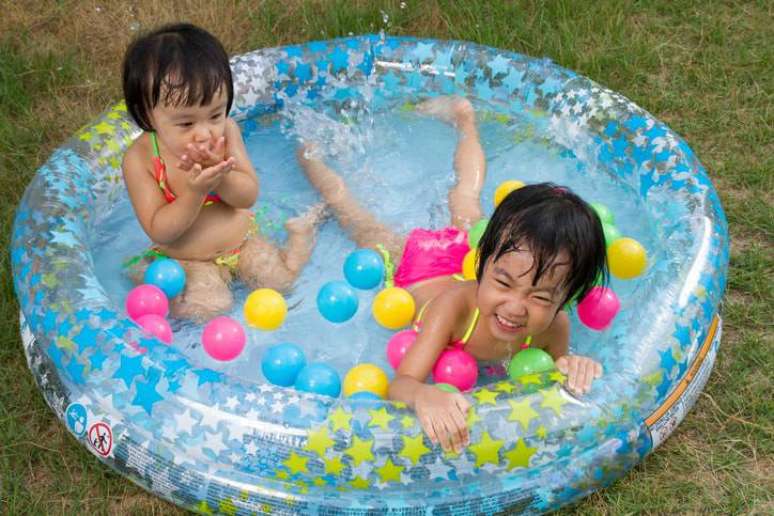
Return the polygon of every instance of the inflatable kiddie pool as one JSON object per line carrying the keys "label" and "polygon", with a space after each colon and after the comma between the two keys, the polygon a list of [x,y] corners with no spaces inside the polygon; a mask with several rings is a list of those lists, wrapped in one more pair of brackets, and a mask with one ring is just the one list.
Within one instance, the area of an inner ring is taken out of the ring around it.
{"label": "inflatable kiddie pool", "polygon": [[[267,384],[257,372],[257,351],[241,358],[241,366],[223,367],[202,357],[195,344],[167,346],[144,334],[124,315],[121,299],[130,285],[120,274],[99,273],[100,263],[119,263],[124,255],[105,262],[105,249],[143,236],[127,230],[104,237],[112,216],[130,220],[120,170],[121,155],[138,132],[121,104],[113,107],[54,152],[30,184],[17,210],[11,253],[24,347],[30,368],[48,404],[80,443],[107,465],[152,492],[179,505],[203,512],[358,513],[366,511],[445,514],[546,511],[576,500],[622,476],[668,436],[693,405],[712,368],[720,339],[719,307],[725,285],[728,256],[728,229],[717,194],[691,148],[665,125],[623,97],[548,61],[464,42],[366,36],[254,51],[234,58],[235,104],[232,115],[240,121],[249,148],[252,139],[291,138],[292,129],[324,113],[357,139],[353,129],[387,112],[411,120],[411,103],[428,95],[455,94],[469,97],[477,108],[490,164],[484,204],[499,180],[515,176],[528,181],[549,180],[568,185],[590,200],[602,191],[619,216],[619,229],[638,238],[648,250],[650,264],[642,277],[626,282],[612,280],[623,306],[613,325],[603,333],[587,330],[573,317],[572,349],[600,360],[606,370],[589,395],[578,399],[562,389],[557,373],[546,373],[515,382],[498,379],[471,391],[471,445],[460,455],[445,454],[428,442],[411,412],[394,403],[364,403],[313,395]],[[276,338],[315,336],[308,350],[359,349],[358,356],[340,359],[338,367],[369,361],[390,335],[373,324],[362,297],[358,333],[348,334],[347,326],[313,321],[314,303],[297,303],[305,321]],[[332,222],[320,236],[321,253],[341,254],[312,262],[310,276],[340,277],[341,258],[355,247]],[[408,195],[404,185],[385,173],[362,188],[395,190],[381,215],[401,225],[401,204],[419,204],[421,212],[445,209]],[[432,198],[443,199],[450,178],[453,131],[433,121],[448,136],[439,151],[401,152],[396,160],[444,159]],[[272,202],[272,177],[291,176],[286,170],[265,170],[258,164],[264,188],[259,204]],[[291,204],[314,201],[314,193],[296,169],[299,183],[288,190],[306,189]],[[523,146],[539,165],[531,166],[507,154]],[[248,344],[258,350],[274,336],[261,334]],[[300,289],[313,292],[319,283],[302,277]],[[406,146],[423,137],[420,129],[403,138]],[[439,222],[417,216],[412,224]],[[371,123],[371,136],[379,133],[379,123]],[[380,141],[401,133],[387,131]]]}

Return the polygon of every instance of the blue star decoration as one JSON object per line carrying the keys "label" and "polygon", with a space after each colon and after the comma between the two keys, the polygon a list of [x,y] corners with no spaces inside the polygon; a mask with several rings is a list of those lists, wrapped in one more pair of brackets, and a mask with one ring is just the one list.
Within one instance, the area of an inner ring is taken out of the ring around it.
{"label": "blue star decoration", "polygon": [[69,364],[67,365],[65,369],[69,375],[72,381],[77,384],[84,384],[85,380],[83,376],[84,366],[77,361],[75,357],[71,357]]}
{"label": "blue star decoration", "polygon": [[[72,339],[78,346],[79,353],[83,353],[83,351],[96,343],[96,339],[98,334],[98,331],[94,329],[87,326],[84,326],[78,334]],[[60,331],[61,333],[61,326]]]}
{"label": "blue star decoration", "polygon": [[141,364],[142,364],[142,356],[128,357],[122,354],[119,367],[114,374],[112,378],[118,378],[124,381],[127,388],[130,388],[133,381],[136,376],[144,373],[145,371]]}
{"label": "blue star decoration", "polygon": [[224,374],[210,369],[199,369],[193,371],[198,377],[198,386],[201,386],[206,383],[220,383]]}
{"label": "blue star decoration", "polygon": [[347,51],[337,46],[334,51],[328,56],[332,64],[332,71],[334,74],[341,70],[346,70],[348,66],[349,62],[349,55]]}
{"label": "blue star decoration", "polygon": [[105,355],[101,349],[97,349],[89,358],[91,366],[92,371],[101,370],[105,360],[107,359],[107,355]]}
{"label": "blue star decoration", "polygon": [[134,406],[141,406],[150,416],[153,408],[153,404],[163,399],[163,397],[157,392],[155,388],[159,381],[161,374],[159,370],[154,368],[151,368],[146,376],[147,380],[146,382],[136,382],[136,394],[132,402]]}
{"label": "blue star decoration", "polygon": [[664,351],[660,353],[661,358],[660,362],[661,366],[665,371],[665,377],[671,377],[672,370],[677,363],[674,357],[673,352],[671,346]]}

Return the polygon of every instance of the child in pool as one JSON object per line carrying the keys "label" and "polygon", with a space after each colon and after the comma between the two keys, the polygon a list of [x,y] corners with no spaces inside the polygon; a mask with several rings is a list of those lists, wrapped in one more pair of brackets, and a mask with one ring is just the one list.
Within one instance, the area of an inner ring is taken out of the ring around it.
{"label": "child in pool", "polygon": [[136,215],[143,229],[155,246],[135,261],[128,274],[139,283],[149,263],[160,255],[177,259],[186,272],[186,289],[170,303],[173,315],[202,322],[231,308],[232,298],[229,284],[234,274],[252,287],[289,288],[310,257],[321,207],[312,208],[306,215],[287,221],[288,240],[286,249],[281,250],[259,236],[251,209],[258,195],[258,179],[246,152],[239,127],[228,115],[233,99],[233,82],[227,54],[218,40],[203,29],[187,24],[166,25],[135,40],[127,50],[123,65],[123,89],[128,112],[144,131],[125,153],[122,167],[125,183]]}
{"label": "child in pool", "polygon": [[459,135],[454,164],[458,182],[448,195],[452,226],[438,231],[415,229],[405,239],[380,223],[351,196],[342,179],[315,156],[316,149],[308,146],[299,152],[299,160],[307,176],[360,247],[384,247],[394,256],[402,256],[394,277],[396,285],[408,289],[421,309],[422,326],[418,337],[402,361],[389,388],[389,399],[404,402],[414,409],[426,434],[445,449],[459,451],[469,443],[465,416],[470,405],[462,394],[445,392],[424,382],[440,354],[449,347],[460,346],[480,361],[508,360],[528,341],[552,355],[559,370],[568,375],[567,386],[581,395],[590,388],[592,380],[602,374],[601,366],[590,358],[568,355],[569,321],[562,307],[575,296],[585,296],[599,276],[606,274],[604,238],[601,223],[592,208],[569,190],[546,183],[522,187],[508,195],[496,209],[479,244],[479,260],[475,282],[455,279],[468,248],[465,229],[482,218],[479,196],[485,175],[485,158],[478,139],[474,110],[466,99],[445,96],[420,104],[416,109],[456,125]]}

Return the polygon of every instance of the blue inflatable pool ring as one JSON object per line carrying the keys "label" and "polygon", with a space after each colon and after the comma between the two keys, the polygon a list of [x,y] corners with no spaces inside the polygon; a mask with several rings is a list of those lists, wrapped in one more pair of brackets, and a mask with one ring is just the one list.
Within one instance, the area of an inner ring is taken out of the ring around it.
{"label": "blue inflatable pool ring", "polygon": [[[622,309],[610,329],[596,333],[582,327],[573,313],[573,350],[600,360],[606,372],[584,397],[575,397],[561,386],[562,374],[551,371],[485,383],[464,394],[473,405],[467,417],[471,444],[460,454],[446,454],[428,440],[411,410],[399,403],[341,399],[332,379],[326,396],[308,392],[313,382],[302,370],[294,382],[305,390],[265,383],[257,371],[260,357],[249,344],[238,360],[220,366],[203,355],[189,355],[177,337],[171,347],[146,334],[123,314],[122,303],[111,298],[114,287],[95,271],[94,236],[104,228],[103,219],[125,195],[120,166],[124,150],[141,133],[119,103],[56,150],[31,181],[17,209],[10,250],[24,346],[30,369],[46,401],[74,437],[102,462],[160,497],[200,513],[363,514],[475,514],[544,512],[568,504],[618,479],[662,443],[690,410],[706,382],[718,351],[721,329],[719,309],[726,282],[729,247],[727,224],[717,193],[690,146],[664,124],[622,96],[551,62],[464,42],[368,35],[250,52],[232,59],[235,98],[232,114],[247,135],[262,128],[257,118],[277,116],[300,104],[343,122],[357,114],[353,105],[410,119],[413,105],[427,97],[456,94],[472,100],[484,131],[499,124],[509,139],[483,145],[494,154],[526,140],[536,159],[564,160],[572,189],[613,183],[639,219],[649,221],[647,239],[648,267],[643,276],[625,284],[614,278]],[[289,313],[310,307],[312,315],[302,324],[325,324],[305,350],[310,362],[326,361],[325,353],[351,354],[357,342],[342,338],[344,331],[379,334],[382,349],[391,334],[371,321],[369,310],[360,310],[351,321],[334,327],[319,319],[312,294]],[[423,202],[404,186],[382,197],[400,209]],[[534,168],[515,161],[488,169],[520,178]],[[627,237],[634,216],[615,209],[615,227]],[[344,254],[330,262],[325,278],[339,275]],[[534,124],[551,129],[551,139],[534,140]],[[249,362],[251,375],[234,375],[226,368]],[[486,206],[497,183],[494,177],[484,187]],[[295,337],[280,334],[274,343]],[[359,291],[363,303],[371,292]],[[304,285],[319,285],[314,277]]]}

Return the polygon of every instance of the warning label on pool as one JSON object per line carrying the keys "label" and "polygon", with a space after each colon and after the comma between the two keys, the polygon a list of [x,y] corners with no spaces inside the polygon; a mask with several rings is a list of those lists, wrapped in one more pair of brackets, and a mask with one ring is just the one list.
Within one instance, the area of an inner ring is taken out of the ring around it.
{"label": "warning label on pool", "polygon": [[109,425],[103,422],[97,422],[90,426],[88,432],[88,436],[91,447],[100,455],[104,457],[109,456],[113,442],[112,432]]}

